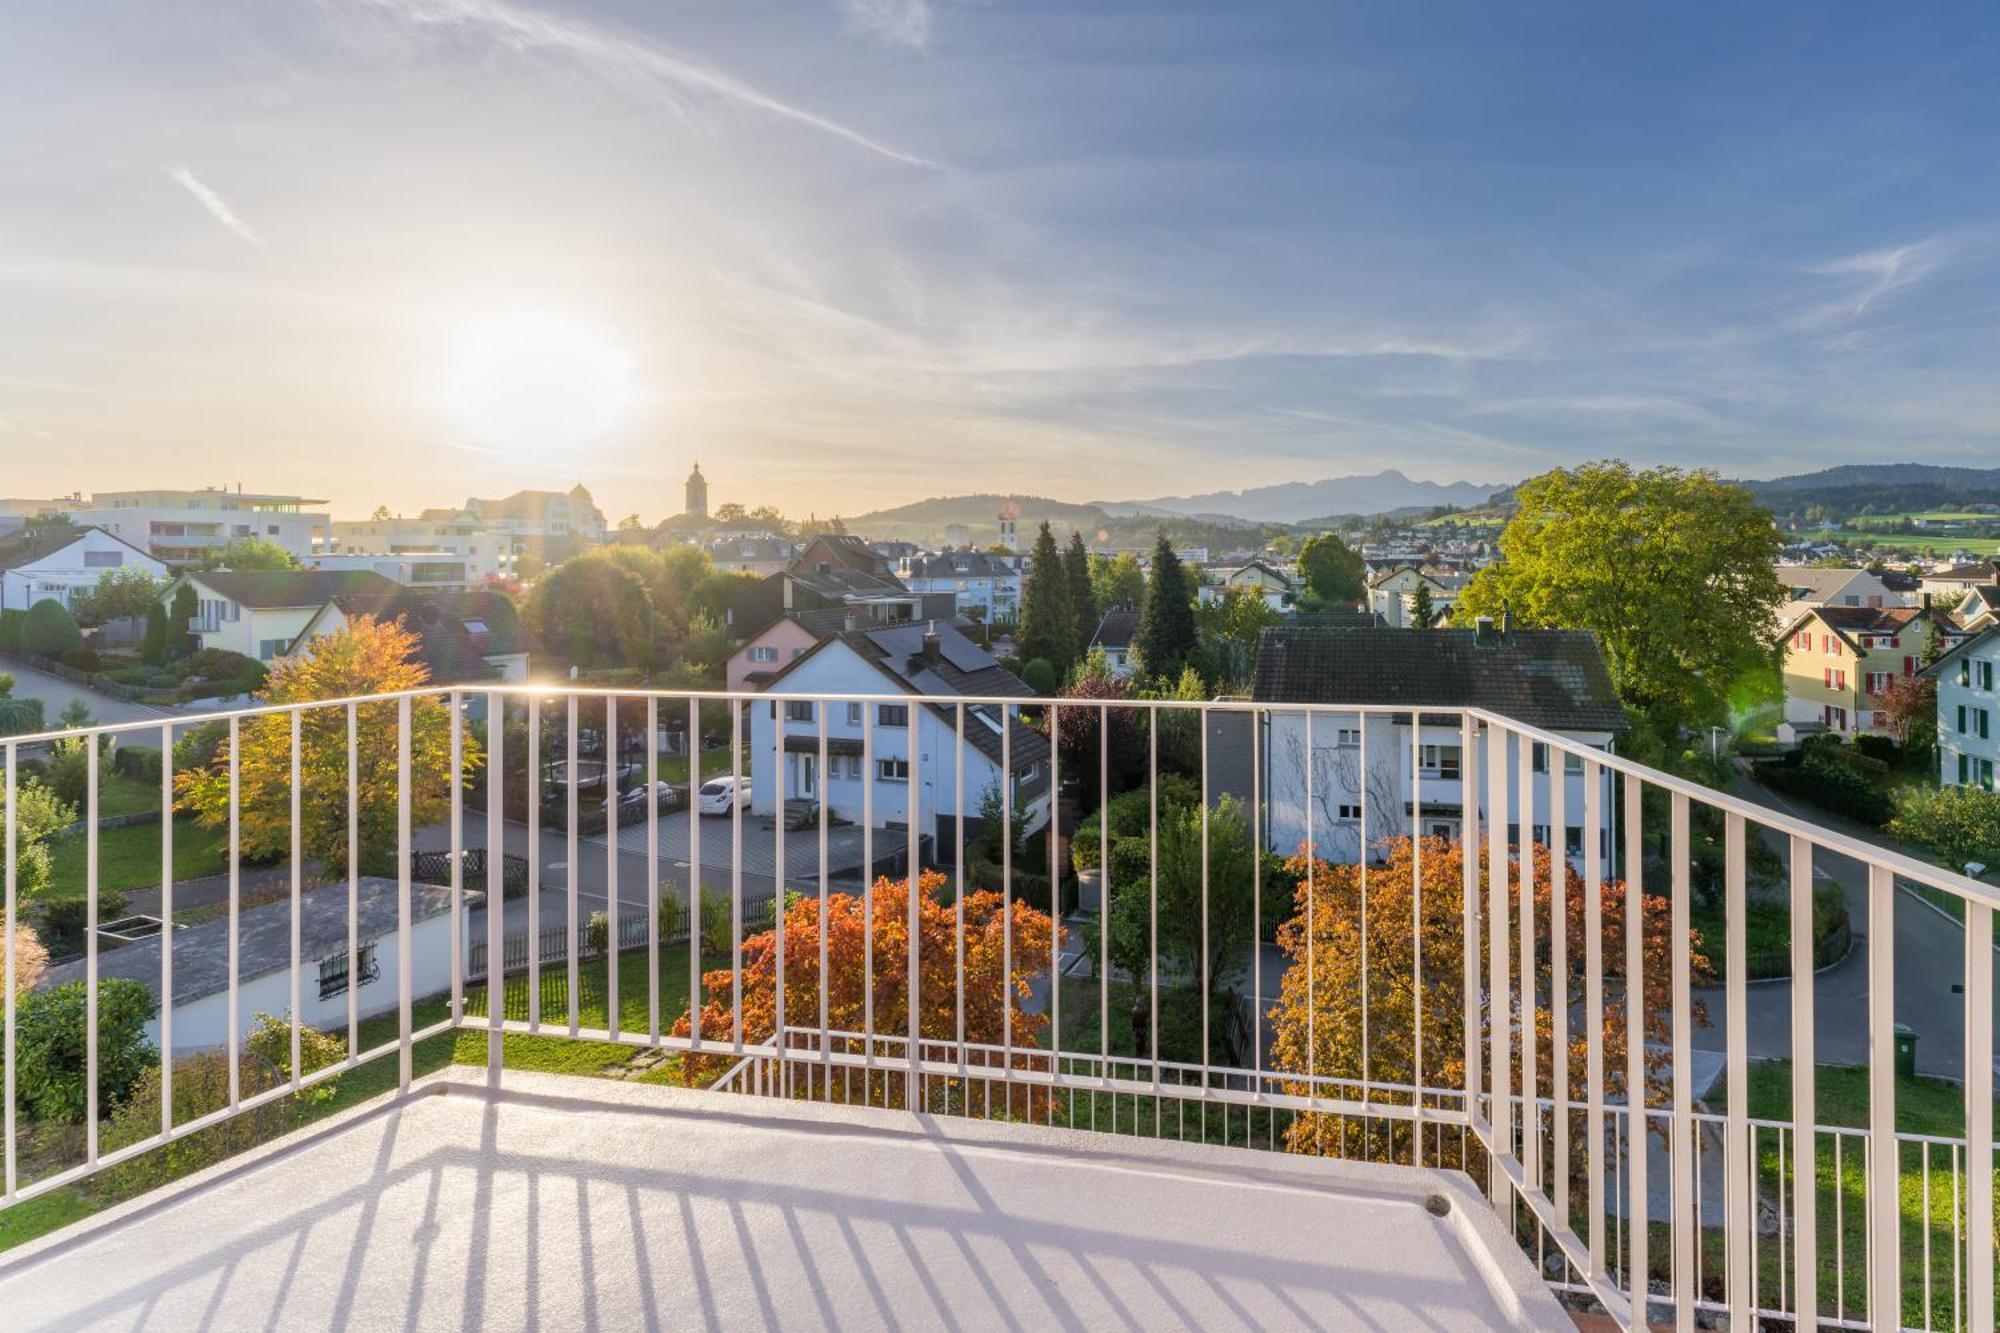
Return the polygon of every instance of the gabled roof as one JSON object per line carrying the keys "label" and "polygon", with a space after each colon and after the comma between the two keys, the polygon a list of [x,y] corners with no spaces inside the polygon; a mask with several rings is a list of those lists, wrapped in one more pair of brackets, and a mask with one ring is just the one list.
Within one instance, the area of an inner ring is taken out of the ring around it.
{"label": "gabled roof", "polygon": [[1129,649],[1136,636],[1140,615],[1139,611],[1117,608],[1104,613],[1089,646],[1123,650]]}
{"label": "gabled roof", "polygon": [[1016,572],[1011,564],[981,551],[947,551],[912,557],[908,567],[908,577],[947,579],[958,578],[1011,578]]}
{"label": "gabled roof", "polygon": [[375,571],[325,571],[317,570],[259,571],[192,571],[183,576],[228,599],[253,609],[318,608],[338,596],[367,593],[386,595],[403,591],[402,586]]}
{"label": "gabled roof", "polygon": [[1899,635],[1920,619],[1928,619],[1933,629],[1949,634],[1958,630],[1944,614],[1926,607],[1887,607],[1807,606],[1787,622],[1782,637],[1790,637],[1808,620],[1817,619],[1838,635],[1857,656],[1865,656],[1868,650],[1861,640],[1863,636]]}
{"label": "gabled roof", "polygon": [[147,552],[102,527],[91,525],[54,524],[23,530],[0,541],[0,570],[16,569],[46,558],[75,544],[89,534],[97,533],[157,564],[157,560]]}
{"label": "gabled roof", "polygon": [[[846,647],[904,693],[911,695],[1034,698],[1033,690],[954,626],[939,622],[906,622],[830,634],[759,686],[768,691],[834,645]],[[998,719],[991,706],[967,705],[966,739],[997,765],[1003,754]],[[1047,738],[1015,719],[1011,722],[1011,758],[1016,769],[1048,757]],[[939,703],[930,703],[933,713],[948,724],[955,724],[955,710]],[[935,661],[926,652],[926,637],[936,634],[939,650]]]}
{"label": "gabled roof", "polygon": [[1260,639],[1251,698],[1262,703],[1374,705],[1418,709],[1484,708],[1530,725],[1573,731],[1622,731],[1626,719],[1594,633],[1576,630],[1521,629],[1489,631],[1484,643],[1473,629],[1327,629],[1285,625],[1265,629]]}
{"label": "gabled roof", "polygon": [[1920,670],[1919,674],[1941,679],[1943,669],[1949,664],[1954,664],[1961,658],[1995,641],[1996,637],[2000,637],[2000,625],[1989,624],[1979,630],[1965,635],[1952,645],[1931,665]]}
{"label": "gabled roof", "polygon": [[[429,680],[442,684],[482,680],[497,674],[487,658],[521,651],[518,612],[503,594],[489,590],[454,592],[406,589],[392,584],[393,591],[370,590],[336,595],[327,603],[349,618],[366,615],[382,621],[401,620],[405,628],[419,637],[416,659],[429,669]],[[324,615],[324,610],[305,626],[301,639],[311,636]]]}

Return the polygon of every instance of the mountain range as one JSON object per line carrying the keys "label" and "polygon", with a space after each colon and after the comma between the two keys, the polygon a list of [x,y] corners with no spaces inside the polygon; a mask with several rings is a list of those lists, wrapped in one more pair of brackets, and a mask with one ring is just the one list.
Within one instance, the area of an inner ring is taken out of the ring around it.
{"label": "mountain range", "polygon": [[1225,516],[1248,521],[1296,523],[1335,514],[1369,515],[1402,510],[1423,510],[1434,506],[1475,507],[1486,504],[1496,492],[1508,489],[1506,484],[1416,482],[1393,468],[1375,474],[1334,477],[1311,482],[1291,482],[1247,489],[1134,501],[1098,501],[1096,505],[1111,515],[1148,515]]}

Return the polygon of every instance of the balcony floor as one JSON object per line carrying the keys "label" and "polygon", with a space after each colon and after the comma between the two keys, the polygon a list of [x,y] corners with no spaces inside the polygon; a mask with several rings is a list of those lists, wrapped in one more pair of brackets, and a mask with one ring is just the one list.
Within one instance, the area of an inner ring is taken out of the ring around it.
{"label": "balcony floor", "polygon": [[[1252,1152],[512,1072],[496,1097],[483,1088],[484,1070],[455,1069],[425,1084],[424,1094],[383,1110],[355,1112],[0,1258],[0,1302],[8,1329],[768,1327],[1480,1329],[1568,1325],[1497,1219],[1460,1176]],[[1442,1218],[1424,1207],[1437,1194],[1450,1203]]]}

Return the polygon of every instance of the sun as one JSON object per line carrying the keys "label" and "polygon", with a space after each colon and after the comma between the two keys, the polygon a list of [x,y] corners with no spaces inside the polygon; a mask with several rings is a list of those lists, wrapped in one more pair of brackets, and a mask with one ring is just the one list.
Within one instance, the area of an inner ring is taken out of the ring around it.
{"label": "sun", "polygon": [[475,443],[500,451],[535,455],[568,454],[605,434],[626,418],[633,401],[630,358],[587,329],[563,319],[542,314],[517,314],[480,325],[467,339],[445,380],[443,400],[448,415]]}

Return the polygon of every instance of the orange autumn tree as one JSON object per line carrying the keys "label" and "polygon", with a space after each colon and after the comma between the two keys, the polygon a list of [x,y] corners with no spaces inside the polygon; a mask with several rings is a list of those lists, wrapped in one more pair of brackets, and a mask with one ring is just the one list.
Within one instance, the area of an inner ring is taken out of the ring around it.
{"label": "orange autumn tree", "polygon": [[[1360,867],[1316,862],[1308,893],[1306,857],[1293,857],[1287,868],[1298,877],[1297,915],[1280,927],[1278,942],[1290,961],[1272,1017],[1275,1028],[1273,1064],[1282,1071],[1406,1086],[1414,1079],[1415,991],[1412,982],[1413,939],[1419,938],[1422,964],[1422,1084],[1434,1088],[1464,1087],[1463,846],[1453,839],[1400,837],[1382,842],[1367,874],[1366,970],[1368,1037],[1364,1070],[1361,1003],[1363,946]],[[1569,969],[1564,990],[1569,1009],[1569,1091],[1574,1103],[1586,1094],[1585,972],[1587,887],[1581,875],[1539,843],[1531,848],[1537,950],[1535,1025],[1539,1088],[1548,1096],[1555,1079],[1550,910],[1561,892]],[[1649,1102],[1664,1097],[1669,1069],[1672,930],[1669,900],[1649,892],[1643,899],[1643,1017]],[[1623,1096],[1627,1054],[1624,1000],[1626,889],[1623,881],[1605,880],[1601,887],[1604,1028],[1601,1034],[1606,1098]],[[1408,1158],[1408,1123],[1310,1112],[1299,1115],[1287,1131],[1287,1149],[1307,1154],[1336,1153],[1351,1134],[1366,1144],[1365,1151]],[[1509,990],[1516,1024],[1522,995],[1519,956],[1519,891],[1510,892]],[[1483,922],[1487,904],[1487,860],[1482,846],[1475,860],[1482,926],[1478,975],[1481,986],[1489,974]],[[1695,986],[1713,979],[1699,933],[1690,931],[1690,975]],[[1511,1086],[1518,1091],[1522,1082],[1518,1037],[1512,1055]],[[1413,930],[1413,881],[1421,883],[1420,930]],[[1408,1105],[1408,1095],[1378,1092],[1371,1099]],[[1480,1044],[1484,1052],[1491,1017],[1482,1003]],[[1706,1008],[1697,1000],[1691,1015],[1697,1026],[1707,1026]],[[1359,1100],[1359,1091],[1337,1088],[1321,1094]],[[1307,1083],[1287,1084],[1293,1095],[1307,1096]]]}
{"label": "orange autumn tree", "polygon": [[[826,897],[827,1025],[834,1032],[866,1031],[867,970],[865,948],[873,940],[873,1031],[880,1036],[901,1036],[909,1032],[907,880],[881,877],[868,896],[839,892]],[[964,1026],[967,1043],[999,1045],[1007,1034],[1002,1001],[1011,1013],[1011,1040],[1016,1047],[1035,1048],[1048,1019],[1023,1007],[1033,981],[1048,970],[1053,924],[1048,915],[1017,900],[1011,904],[1012,973],[1004,968],[1008,916],[1001,893],[972,891],[963,898],[965,997]],[[956,937],[959,908],[945,900],[948,878],[935,870],[919,876],[918,929],[918,1030],[925,1039],[955,1042],[958,1030]],[[817,895],[794,894],[783,916],[785,1026],[790,1029],[819,1027],[821,903]],[[769,1042],[777,1022],[778,930],[753,935],[742,943],[741,1010],[744,1041]],[[733,973],[726,968],[703,974],[702,1040],[729,1043],[737,1017],[731,1006]],[[905,1084],[899,1073],[848,1084],[840,1078],[811,1092],[841,1100],[850,1090],[876,1104],[902,1105]],[[734,1063],[728,1056],[688,1056],[681,1065],[688,1083],[706,1083]],[[685,1013],[672,1029],[675,1036],[690,1036],[693,1026]]]}
{"label": "orange autumn tree", "polygon": [[[429,669],[415,657],[419,637],[402,624],[361,614],[340,630],[315,639],[301,655],[274,661],[258,702],[288,704],[416,689],[429,681]],[[243,720],[239,727],[240,845],[244,858],[253,860],[288,855],[290,848],[291,717],[280,713]],[[348,766],[346,709],[334,707],[304,710],[300,719],[301,845],[304,855],[337,867],[346,863]],[[357,818],[362,868],[371,873],[393,873],[398,795],[397,702],[385,701],[357,705]],[[414,699],[411,710],[411,817],[414,828],[436,823],[447,814],[451,775],[449,709],[442,695]],[[176,774],[176,801],[205,828],[226,827],[229,816],[229,753],[226,735],[208,764]],[[476,771],[484,756],[469,728],[463,738],[463,775]]]}

